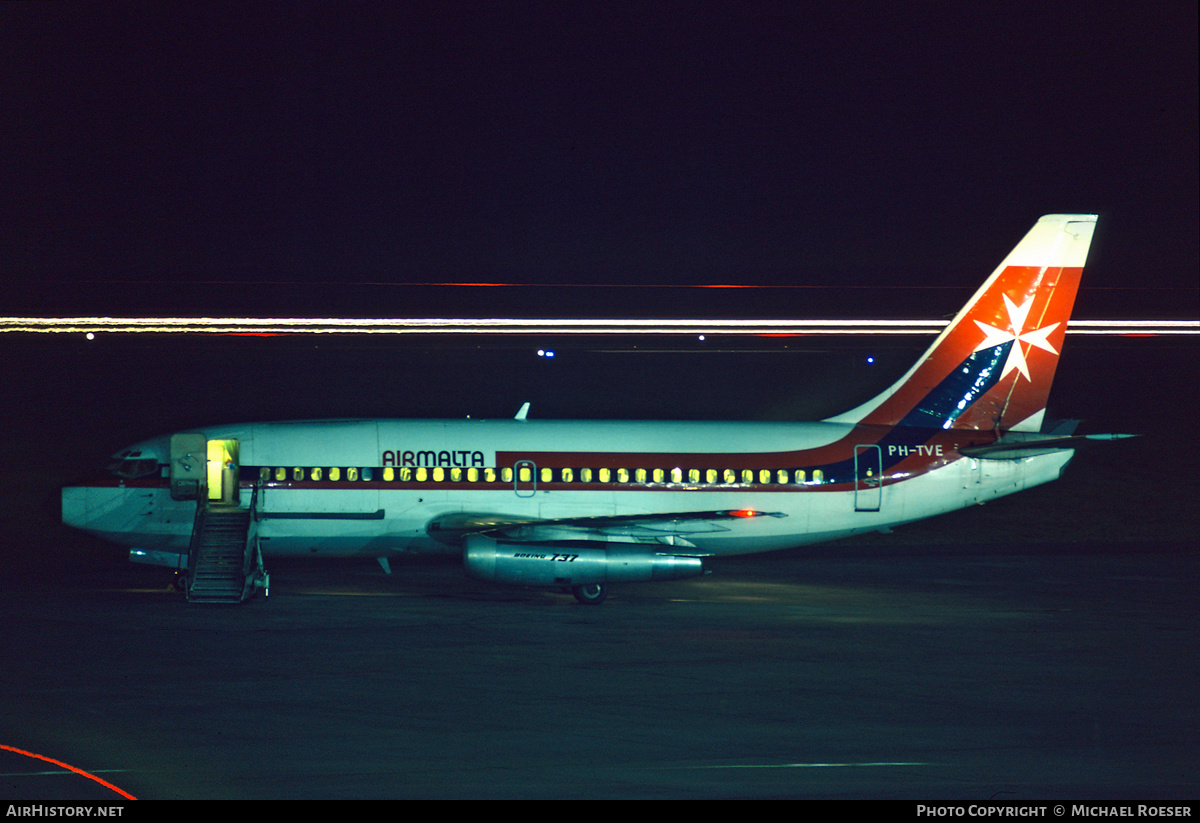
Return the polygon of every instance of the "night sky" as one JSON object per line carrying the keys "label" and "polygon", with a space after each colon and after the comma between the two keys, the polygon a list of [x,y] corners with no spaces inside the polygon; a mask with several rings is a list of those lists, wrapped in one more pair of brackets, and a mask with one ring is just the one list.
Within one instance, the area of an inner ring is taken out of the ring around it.
{"label": "night sky", "polygon": [[[1198,313],[1197,4],[1175,1],[1149,4],[1010,3],[829,5],[800,3],[136,4],[6,3],[0,6],[0,138],[5,146],[0,189],[0,265],[11,312],[87,313],[96,294],[117,295],[130,316],[164,311],[164,294],[190,295],[198,282],[211,292],[285,290],[319,314],[340,283],[367,302],[358,311],[420,316],[420,292],[407,291],[403,306],[387,298],[399,284],[462,282],[634,285],[858,286],[976,287],[1041,213],[1064,211],[1101,214],[1086,288],[1111,291],[1130,317],[1169,304],[1184,318]],[[537,289],[525,314],[554,314],[556,290]]]}

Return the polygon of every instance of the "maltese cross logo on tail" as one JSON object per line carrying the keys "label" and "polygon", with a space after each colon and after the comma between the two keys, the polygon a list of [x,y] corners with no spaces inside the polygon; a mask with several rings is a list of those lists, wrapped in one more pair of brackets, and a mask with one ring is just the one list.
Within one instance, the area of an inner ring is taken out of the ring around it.
{"label": "maltese cross logo on tail", "polygon": [[1001,379],[1014,369],[1021,373],[1027,381],[1031,380],[1022,343],[1031,345],[1056,355],[1059,353],[1048,342],[1047,337],[1060,325],[1056,322],[1042,328],[1024,332],[1026,322],[1033,300],[1032,296],[1017,307],[1006,293],[1003,297],[1008,314],[1010,325],[1010,329],[1000,329],[977,320],[973,320],[985,335],[985,339],[974,348],[975,352],[991,348],[1012,341],[1013,345],[1001,373]]}

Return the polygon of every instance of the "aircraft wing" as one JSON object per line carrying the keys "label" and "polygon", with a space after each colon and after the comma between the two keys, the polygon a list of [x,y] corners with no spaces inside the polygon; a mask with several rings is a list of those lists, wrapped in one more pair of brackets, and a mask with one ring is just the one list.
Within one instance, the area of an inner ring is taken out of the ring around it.
{"label": "aircraft wing", "polygon": [[501,514],[467,512],[444,515],[431,522],[427,528],[430,535],[443,542],[459,545],[470,535],[486,535],[493,538],[530,543],[553,541],[604,541],[616,539],[631,542],[651,542],[675,547],[675,553],[702,556],[701,552],[688,552],[689,536],[728,531],[733,522],[756,517],[787,517],[784,513],[743,509],[727,510],[547,518],[517,517]]}

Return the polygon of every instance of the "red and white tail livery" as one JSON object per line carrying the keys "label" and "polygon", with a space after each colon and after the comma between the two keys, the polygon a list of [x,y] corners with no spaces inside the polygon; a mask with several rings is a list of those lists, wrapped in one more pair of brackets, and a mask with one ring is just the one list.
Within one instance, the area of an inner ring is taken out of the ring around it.
{"label": "red and white tail livery", "polygon": [[1096,222],[1096,215],[1059,214],[1042,217],[974,295],[913,368],[891,388],[863,406],[831,419],[835,422],[862,422],[885,425],[932,423],[945,428],[1027,431],[1038,431]]}
{"label": "red and white tail livery", "polygon": [[216,426],[151,439],[120,451],[107,474],[63,489],[63,522],[129,547],[132,559],[176,568],[192,600],[242,600],[266,583],[263,557],[289,554],[378,557],[428,552],[459,552],[468,575],[499,583],[569,589],[584,603],[601,602],[611,582],[675,579],[701,573],[704,557],[790,548],[918,520],[1057,479],[1080,439],[1059,431],[1041,434],[1042,418],[1095,223],[1095,215],[1056,214],[1041,218],[906,375],[879,396],[846,413],[815,423],[552,421],[518,418],[498,421],[381,419],[274,422]]}

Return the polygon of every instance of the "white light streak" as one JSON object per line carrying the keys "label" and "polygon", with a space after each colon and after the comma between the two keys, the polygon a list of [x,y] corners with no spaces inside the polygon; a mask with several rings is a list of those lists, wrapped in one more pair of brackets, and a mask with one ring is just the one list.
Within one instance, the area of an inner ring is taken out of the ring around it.
{"label": "white light streak", "polygon": [[[118,318],[108,317],[0,317],[0,333],[77,333],[260,334],[460,334],[659,335],[881,335],[934,335],[948,324],[943,320],[873,320],[641,319],[394,318],[359,319],[345,318],[249,318],[211,317],[191,318],[169,317]],[[1071,320],[1067,330],[1068,334],[1117,335],[1200,335],[1200,320]]]}

